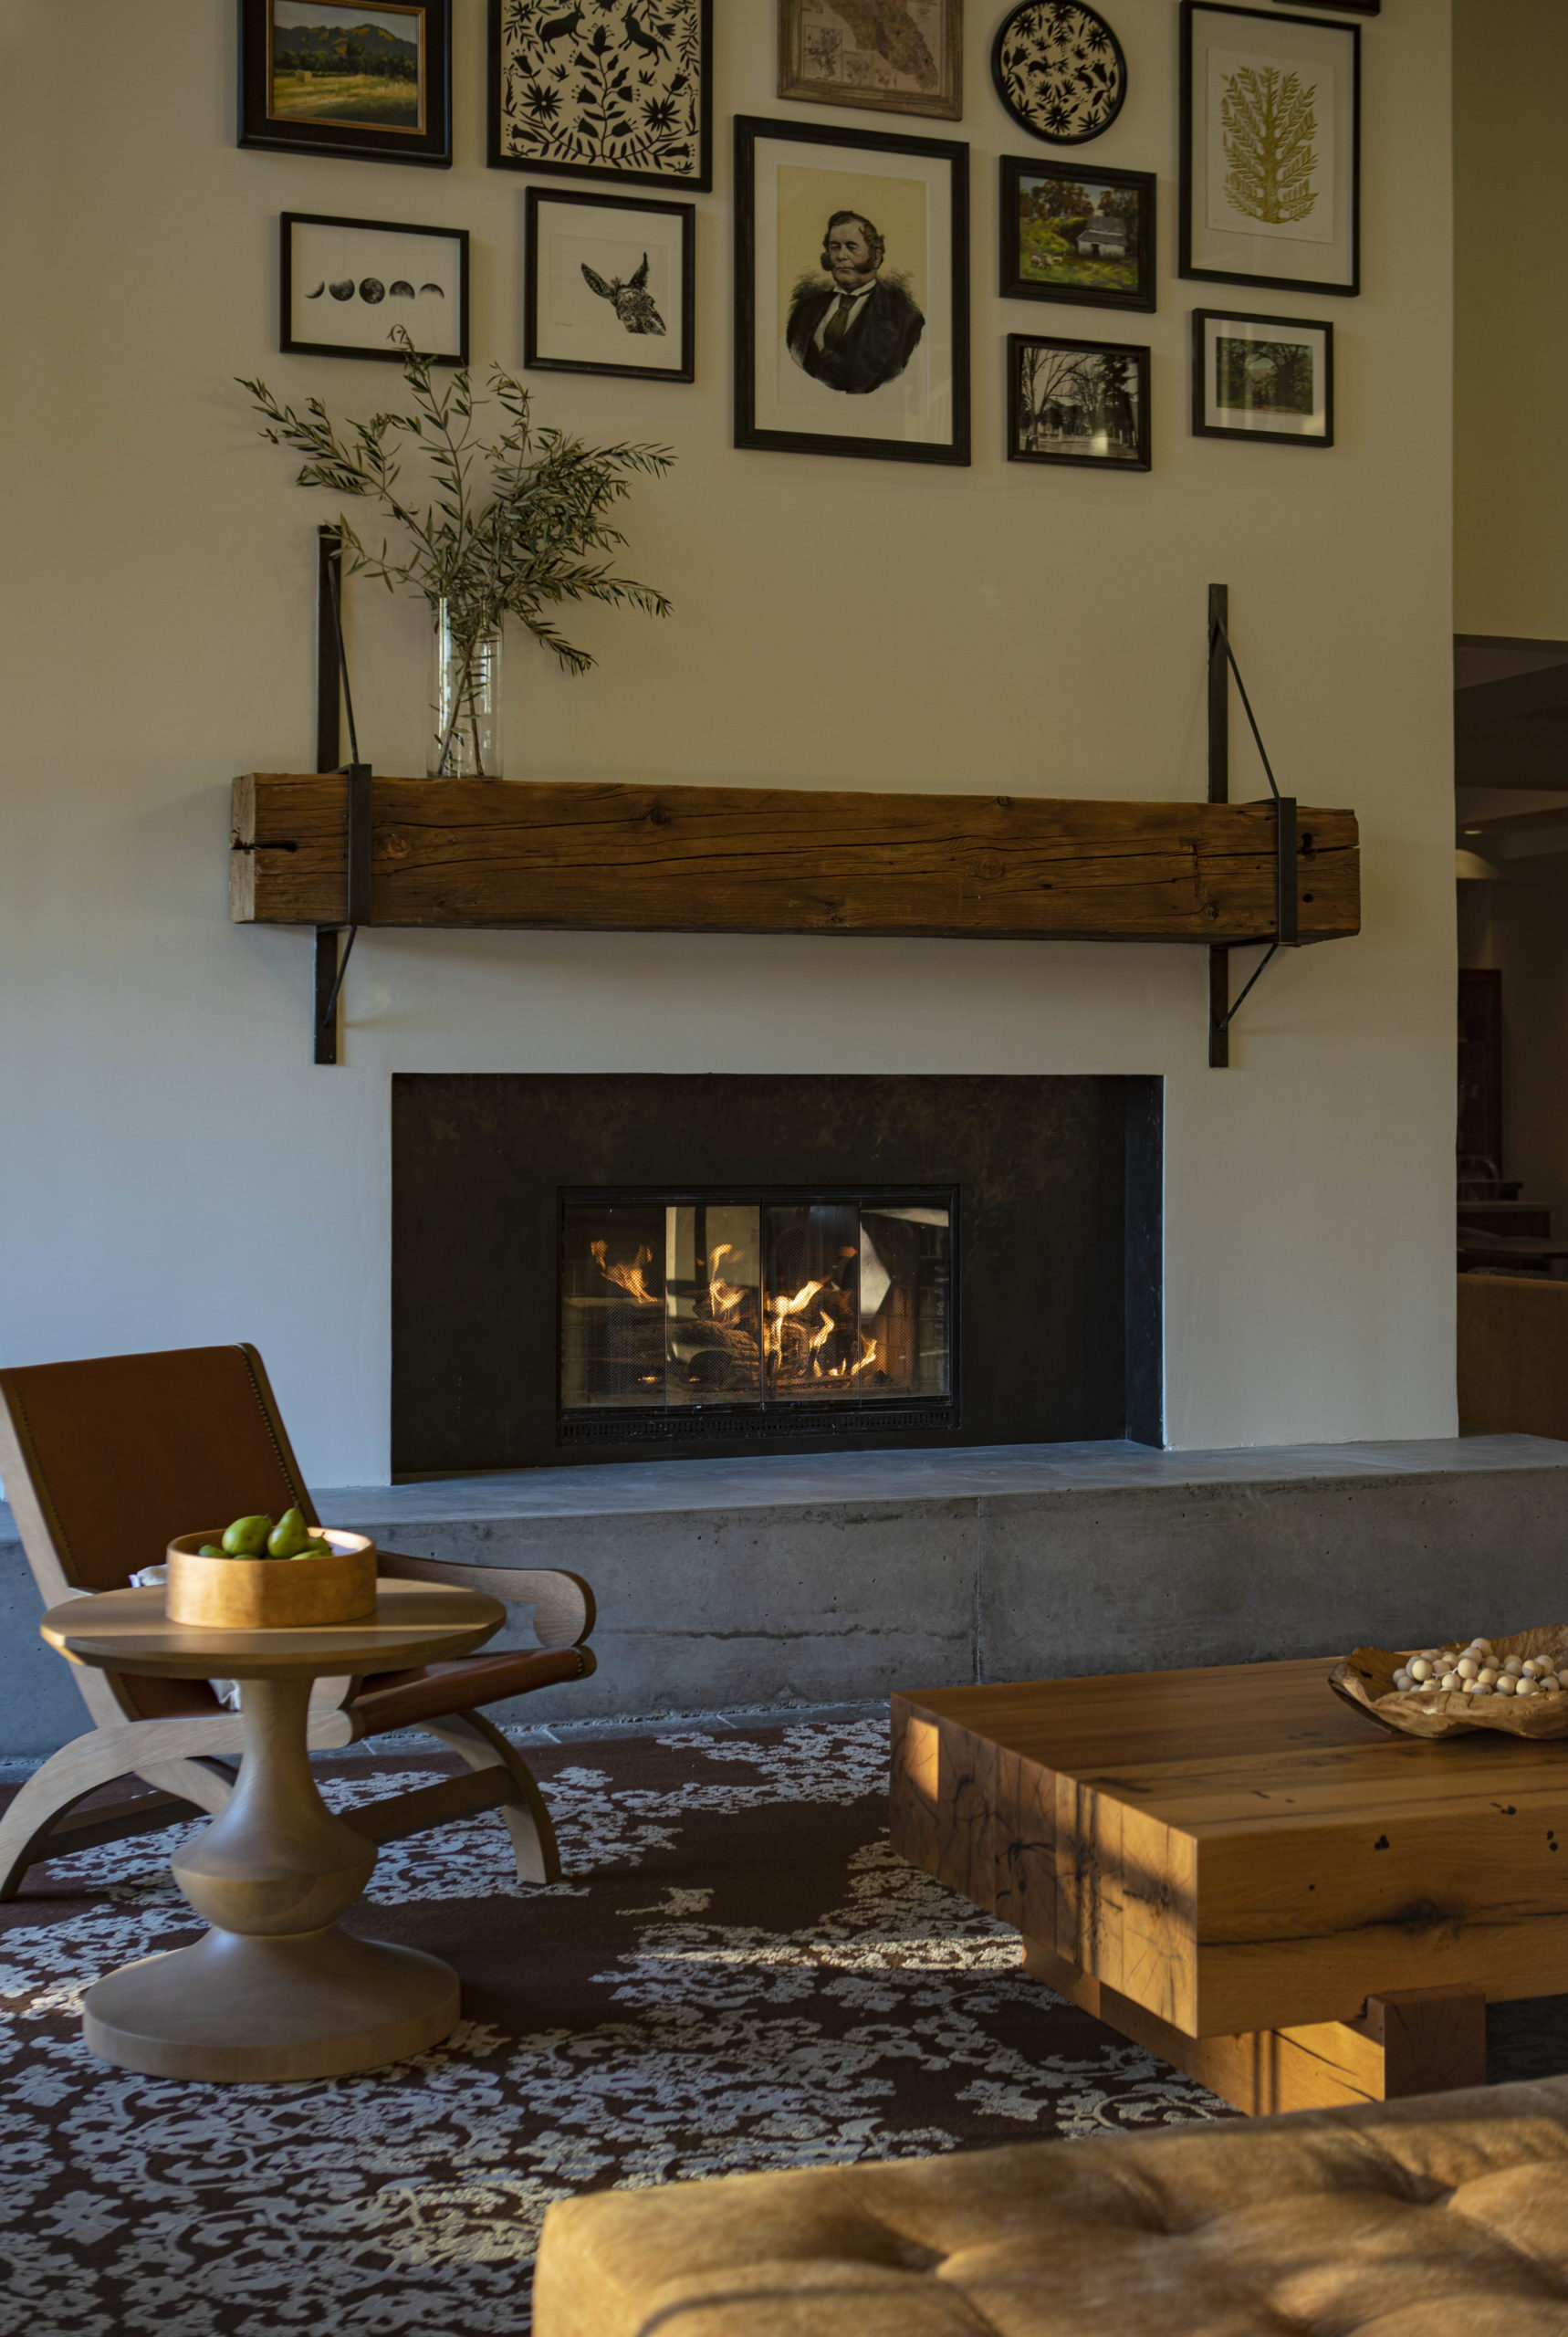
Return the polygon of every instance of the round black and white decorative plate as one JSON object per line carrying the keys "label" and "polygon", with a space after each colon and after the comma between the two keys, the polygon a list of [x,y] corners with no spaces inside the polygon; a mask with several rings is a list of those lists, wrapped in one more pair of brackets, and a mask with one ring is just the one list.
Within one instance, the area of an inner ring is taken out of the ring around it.
{"label": "round black and white decorative plate", "polygon": [[1019,0],[1000,24],[993,52],[993,73],[998,94],[1014,119],[1032,135],[1054,144],[1079,144],[1098,137],[1115,121],[1126,96],[1127,70],[1123,50],[1110,26],[1095,8],[1071,0]]}

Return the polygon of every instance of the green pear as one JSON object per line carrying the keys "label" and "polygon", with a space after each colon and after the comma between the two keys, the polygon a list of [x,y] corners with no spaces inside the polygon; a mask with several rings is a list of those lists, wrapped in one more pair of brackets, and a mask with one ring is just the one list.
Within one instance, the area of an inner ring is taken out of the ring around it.
{"label": "green pear", "polygon": [[299,1508],[296,1506],[289,1508],[267,1537],[267,1551],[274,1558],[287,1559],[298,1556],[313,1537]]}
{"label": "green pear", "polygon": [[270,1515],[256,1514],[235,1519],[225,1532],[222,1537],[224,1550],[232,1557],[256,1557],[264,1555],[268,1535],[274,1527]]}
{"label": "green pear", "polygon": [[333,1555],[330,1545],[321,1539],[314,1539],[303,1548],[291,1554],[295,1559],[313,1558]]}
{"label": "green pear", "polygon": [[229,1556],[220,1545],[209,1542],[201,1546],[198,1555],[209,1557],[224,1558]]}

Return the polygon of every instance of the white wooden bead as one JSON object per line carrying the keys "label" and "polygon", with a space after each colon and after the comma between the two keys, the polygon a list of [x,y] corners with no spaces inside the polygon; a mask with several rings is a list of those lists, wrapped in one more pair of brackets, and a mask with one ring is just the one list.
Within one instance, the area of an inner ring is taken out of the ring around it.
{"label": "white wooden bead", "polygon": [[1413,1658],[1407,1668],[1413,1680],[1418,1682],[1426,1682],[1432,1675],[1432,1663],[1427,1656],[1423,1655]]}
{"label": "white wooden bead", "polygon": [[1461,1690],[1466,1684],[1457,1672],[1450,1670],[1442,1675],[1439,1684],[1443,1691],[1451,1692]]}
{"label": "white wooden bead", "polygon": [[1516,1692],[1517,1683],[1514,1674],[1504,1672],[1499,1675],[1495,1684],[1495,1692],[1500,1694],[1511,1695]]}
{"label": "white wooden bead", "polygon": [[1482,1666],[1478,1674],[1478,1680],[1480,1684],[1490,1690],[1493,1688],[1499,1675],[1496,1670],[1490,1664]]}
{"label": "white wooden bead", "polygon": [[1521,1676],[1518,1682],[1515,1692],[1518,1697],[1533,1696],[1539,1692],[1538,1683],[1533,1676]]}
{"label": "white wooden bead", "polygon": [[1516,1656],[1510,1656],[1504,1660],[1503,1670],[1517,1678],[1522,1672],[1522,1661]]}
{"label": "white wooden bead", "polygon": [[1479,1666],[1475,1658],[1468,1654],[1459,1659],[1455,1668],[1460,1677],[1467,1682],[1474,1681],[1478,1677]]}
{"label": "white wooden bead", "polygon": [[1415,1684],[1408,1671],[1401,1667],[1393,1675],[1393,1683],[1395,1690],[1400,1692],[1407,1692]]}

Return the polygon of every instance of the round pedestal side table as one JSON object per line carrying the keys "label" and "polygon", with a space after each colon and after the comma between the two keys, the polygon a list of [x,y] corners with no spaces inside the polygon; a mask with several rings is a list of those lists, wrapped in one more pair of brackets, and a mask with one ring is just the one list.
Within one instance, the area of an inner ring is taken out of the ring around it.
{"label": "round pedestal side table", "polygon": [[168,1621],[161,1588],[119,1590],[80,1598],[48,1610],[39,1626],[44,1639],[71,1661],[118,1673],[240,1680],[245,1737],[239,1776],[225,1811],[170,1860],[181,1892],[212,1927],[198,1944],[124,1965],[91,1986],[84,2000],[83,2034],[89,2049],[110,2062],[150,2075],[235,2082],[285,2081],[346,2073],[396,2060],[441,2041],[460,2016],[459,1978],[444,1962],[413,1949],[364,1941],[338,1930],[336,1919],[359,1898],[375,1864],[375,1846],[325,1808],[310,1769],[306,1726],[311,1687],[318,1676],[369,1675],[464,1656],[489,1639],[506,1618],[499,1600],[466,1590],[383,1578],[374,1616],[340,1626],[244,1630],[199,1629]]}

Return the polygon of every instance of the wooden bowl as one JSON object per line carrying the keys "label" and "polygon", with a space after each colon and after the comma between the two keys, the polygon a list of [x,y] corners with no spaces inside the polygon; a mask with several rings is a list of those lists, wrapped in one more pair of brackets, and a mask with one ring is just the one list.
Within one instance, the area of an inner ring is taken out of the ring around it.
{"label": "wooden bowl", "polygon": [[[1494,1695],[1478,1698],[1428,1684],[1402,1692],[1393,1687],[1393,1672],[1408,1659],[1406,1654],[1360,1647],[1330,1672],[1330,1684],[1335,1692],[1385,1727],[1412,1736],[1437,1739],[1487,1730],[1538,1740],[1568,1737],[1568,1689],[1557,1695],[1536,1695],[1522,1700]],[[1491,1640],[1495,1656],[1547,1657],[1554,1669],[1568,1669],[1568,1625],[1531,1630]],[[1466,1643],[1454,1642],[1438,1652],[1456,1661],[1466,1651]]]}
{"label": "wooden bowl", "polygon": [[331,1556],[291,1560],[203,1557],[198,1553],[201,1543],[221,1541],[222,1528],[181,1535],[168,1545],[164,1612],[172,1622],[223,1630],[306,1628],[354,1621],[373,1614],[376,1604],[376,1545],[366,1535],[332,1528],[317,1529],[331,1546]]}

